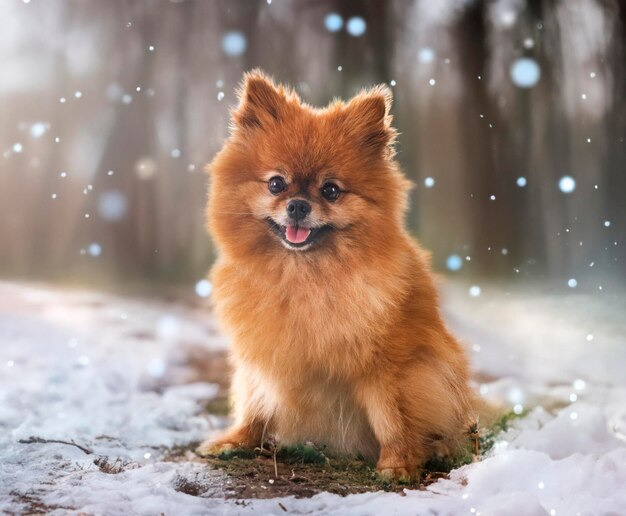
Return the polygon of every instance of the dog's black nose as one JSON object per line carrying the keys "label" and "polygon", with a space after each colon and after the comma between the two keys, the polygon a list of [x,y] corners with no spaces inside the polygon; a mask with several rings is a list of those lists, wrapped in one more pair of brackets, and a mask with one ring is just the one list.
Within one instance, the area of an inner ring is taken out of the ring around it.
{"label": "dog's black nose", "polygon": [[290,201],[287,205],[287,211],[289,218],[296,222],[301,221],[310,213],[311,209],[310,203],[304,200],[296,199]]}

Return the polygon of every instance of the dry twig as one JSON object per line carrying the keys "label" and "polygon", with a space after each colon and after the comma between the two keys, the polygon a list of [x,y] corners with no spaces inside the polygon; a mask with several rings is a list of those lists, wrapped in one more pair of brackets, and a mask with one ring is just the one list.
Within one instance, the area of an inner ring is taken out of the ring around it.
{"label": "dry twig", "polygon": [[297,475],[293,469],[291,470],[292,474],[289,480],[291,481],[298,482],[304,480],[312,483],[316,483],[313,480],[303,475],[298,474]]}
{"label": "dry twig", "polygon": [[21,439],[17,442],[24,444],[32,444],[36,443],[43,444],[54,443],[59,444],[63,444],[77,447],[79,449],[85,453],[85,454],[90,455],[94,453],[93,450],[89,449],[78,444],[72,441],[68,441],[49,439],[45,439],[37,437],[32,436],[27,439]]}

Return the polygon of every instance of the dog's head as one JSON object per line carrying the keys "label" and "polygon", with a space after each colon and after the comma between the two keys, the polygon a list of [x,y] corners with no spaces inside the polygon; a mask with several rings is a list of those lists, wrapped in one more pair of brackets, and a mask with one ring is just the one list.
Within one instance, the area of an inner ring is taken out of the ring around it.
{"label": "dog's head", "polygon": [[208,169],[212,177],[212,182],[208,216],[210,226],[218,245],[240,256],[274,250],[307,254],[384,243],[385,234],[402,227],[408,183],[401,174],[393,157],[396,132],[391,126],[390,106],[392,97],[388,88],[380,86],[360,93],[347,103],[335,101],[323,109],[315,109],[303,103],[293,91],[275,84],[259,71],[246,74],[240,93],[240,104],[232,114],[231,136]]}

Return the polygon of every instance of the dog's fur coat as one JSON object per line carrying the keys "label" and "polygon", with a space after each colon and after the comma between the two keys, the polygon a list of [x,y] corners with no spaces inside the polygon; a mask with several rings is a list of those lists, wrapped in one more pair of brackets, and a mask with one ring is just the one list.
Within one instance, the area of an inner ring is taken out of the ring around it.
{"label": "dog's fur coat", "polygon": [[[394,158],[395,131],[391,126],[391,92],[383,86],[362,92],[347,103],[336,101],[321,110],[304,104],[292,90],[276,85],[258,70],[246,75],[240,93],[240,103],[232,115],[233,124],[230,138],[208,168],[211,179],[208,226],[220,253],[211,275],[218,318],[232,339],[234,426],[221,436],[200,446],[205,454],[236,446],[256,447],[270,434],[282,442],[315,441],[339,452],[359,454],[377,461],[379,473],[393,477],[410,477],[432,454],[457,447],[472,416],[472,397],[469,388],[466,355],[442,322],[428,256],[403,229],[409,185]],[[321,237],[303,250],[291,246],[284,236],[286,203],[295,198],[307,201],[312,207],[305,230],[324,227]],[[330,180],[341,190],[338,200],[329,203],[319,191]],[[270,178],[277,175],[284,179],[287,189],[277,196],[267,191]]]}

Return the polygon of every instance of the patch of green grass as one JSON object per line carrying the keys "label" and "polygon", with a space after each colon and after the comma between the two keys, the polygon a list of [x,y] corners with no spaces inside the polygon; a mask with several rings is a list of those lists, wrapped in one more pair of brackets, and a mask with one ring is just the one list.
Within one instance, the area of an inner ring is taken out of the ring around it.
{"label": "patch of green grass", "polygon": [[492,449],[499,435],[503,432],[507,431],[510,427],[510,423],[515,420],[525,417],[528,412],[525,411],[517,415],[513,410],[497,418],[490,426],[477,429],[479,450],[479,456],[483,456]]}
{"label": "patch of green grass", "polygon": [[473,462],[473,456],[468,445],[468,449],[461,452],[453,456],[437,457],[430,458],[424,465],[424,471],[432,473],[442,473],[447,474],[451,471],[469,463]]}
{"label": "patch of green grass", "polygon": [[424,466],[425,473],[443,473],[447,474],[453,470],[476,461],[483,457],[492,449],[500,434],[508,430],[512,421],[522,418],[526,415],[526,411],[519,414],[511,411],[500,416],[488,425],[480,427],[477,423],[472,425],[468,430],[468,438],[467,445],[462,447],[455,455],[443,457],[434,457],[428,460]]}
{"label": "patch of green grass", "polygon": [[424,466],[421,478],[409,481],[383,479],[377,474],[374,463],[358,458],[333,455],[325,449],[310,443],[286,446],[282,446],[270,438],[262,449],[232,449],[202,460],[212,468],[222,471],[228,478],[227,496],[238,498],[263,498],[282,496],[308,497],[320,492],[329,492],[342,495],[383,490],[399,492],[406,488],[419,489],[441,478],[447,478],[449,472],[484,457],[492,448],[501,433],[509,428],[512,421],[526,415],[507,412],[484,426],[475,425],[469,429],[466,443],[455,456],[430,459]]}
{"label": "patch of green grass", "polygon": [[282,446],[278,448],[276,455],[277,460],[291,464],[297,463],[302,464],[321,464],[327,462],[328,459],[324,452],[311,444],[296,444],[298,445]]}
{"label": "patch of green grass", "polygon": [[257,455],[255,451],[250,449],[242,448],[237,448],[223,451],[216,456],[218,460],[225,461],[230,461],[234,459],[254,459]]}
{"label": "patch of green grass", "polygon": [[418,487],[420,482],[405,483],[383,479],[377,474],[374,465],[368,462],[353,458],[328,456],[310,444],[276,448],[276,461],[271,450],[264,453],[257,453],[252,460],[236,453],[205,458],[206,462],[211,466],[224,472],[229,478],[228,486],[231,491],[228,495],[236,498],[284,496],[308,497],[323,491],[343,495],[383,490],[388,491],[401,491],[405,486]]}

